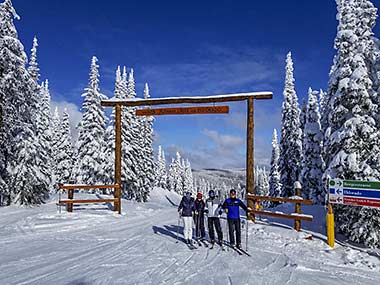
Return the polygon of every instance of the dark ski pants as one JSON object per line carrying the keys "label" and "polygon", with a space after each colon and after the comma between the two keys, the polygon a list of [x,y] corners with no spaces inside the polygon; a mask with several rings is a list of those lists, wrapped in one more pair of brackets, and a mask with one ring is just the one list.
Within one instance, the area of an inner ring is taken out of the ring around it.
{"label": "dark ski pants", "polygon": [[241,245],[241,231],[240,218],[236,218],[234,219],[227,219],[228,221],[229,234],[230,240],[230,244],[233,245],[235,244],[234,232],[236,232],[236,240],[237,244]]}
{"label": "dark ski pants", "polygon": [[217,217],[209,217],[208,220],[208,229],[209,233],[210,241],[215,241],[215,237],[214,228],[214,226],[217,233],[218,239],[220,242],[223,240],[223,234],[221,228],[220,219]]}
{"label": "dark ski pants", "polygon": [[205,230],[204,219],[204,215],[196,215],[195,213],[194,217],[195,225],[195,235],[196,239],[200,239],[205,238]]}

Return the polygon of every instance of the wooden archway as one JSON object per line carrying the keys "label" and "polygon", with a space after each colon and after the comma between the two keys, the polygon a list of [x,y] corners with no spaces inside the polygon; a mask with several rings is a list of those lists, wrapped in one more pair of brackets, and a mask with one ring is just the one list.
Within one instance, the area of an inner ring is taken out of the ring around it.
{"label": "wooden archway", "polygon": [[[246,194],[254,194],[254,100],[272,99],[273,93],[271,92],[251,92],[249,93],[245,93],[192,97],[175,97],[157,98],[141,99],[137,98],[129,99],[111,99],[102,101],[101,105],[105,107],[115,107],[115,130],[116,134],[115,143],[115,184],[121,185],[121,118],[122,106],[130,107],[177,104],[201,104],[227,102],[247,101],[247,127],[246,150]],[[121,190],[120,187],[114,190],[115,202],[114,211],[121,213]],[[249,208],[253,208],[253,202],[254,201],[247,199]]]}

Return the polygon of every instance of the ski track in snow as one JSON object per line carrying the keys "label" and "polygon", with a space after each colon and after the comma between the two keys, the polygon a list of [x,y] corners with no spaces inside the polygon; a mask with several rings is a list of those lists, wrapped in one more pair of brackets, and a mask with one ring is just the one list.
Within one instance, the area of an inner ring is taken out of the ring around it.
{"label": "ski track in snow", "polygon": [[[164,192],[152,194],[152,201],[145,205],[123,200],[123,214],[119,215],[109,210],[98,210],[105,205],[83,205],[72,213],[67,213],[64,209],[60,215],[56,210],[55,200],[45,205],[33,208],[23,208],[14,206],[0,209],[0,246],[2,250],[0,257],[0,284],[234,284],[378,284],[380,277],[380,260],[363,252],[351,248],[338,245],[332,251],[322,240],[316,239],[310,241],[304,239],[305,233],[297,233],[290,229],[263,222],[249,225],[249,257],[227,249],[223,252],[217,244],[213,249],[202,246],[191,251],[181,240],[176,244],[177,215],[176,208],[169,204]],[[178,200],[174,193],[170,193],[170,200]]]}

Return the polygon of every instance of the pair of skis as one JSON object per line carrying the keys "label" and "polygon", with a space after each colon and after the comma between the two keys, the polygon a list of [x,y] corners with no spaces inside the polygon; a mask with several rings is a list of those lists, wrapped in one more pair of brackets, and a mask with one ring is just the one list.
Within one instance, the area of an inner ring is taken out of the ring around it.
{"label": "pair of skis", "polygon": [[195,241],[198,246],[195,246],[193,242],[189,243],[186,242],[186,243],[190,250],[196,249],[203,246],[207,248],[208,248],[208,244],[203,240],[197,240]]}
{"label": "pair of skis", "polygon": [[[218,245],[222,251],[225,251],[225,247],[224,247],[222,243],[222,245],[218,244]],[[211,249],[213,249],[215,245],[216,244],[211,244],[210,250]]]}
{"label": "pair of skis", "polygon": [[251,255],[243,249],[242,248],[238,248],[235,246],[228,245],[228,247],[232,249],[238,253],[240,255],[246,255],[250,257]]}

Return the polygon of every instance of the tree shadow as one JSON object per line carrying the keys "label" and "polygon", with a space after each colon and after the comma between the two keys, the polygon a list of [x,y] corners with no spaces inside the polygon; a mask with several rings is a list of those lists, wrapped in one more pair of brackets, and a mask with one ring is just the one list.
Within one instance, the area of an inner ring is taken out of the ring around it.
{"label": "tree shadow", "polygon": [[[111,202],[107,202],[102,205],[106,205],[107,206],[109,210],[113,210],[114,208],[112,203]],[[100,199],[103,199],[103,197],[102,197],[98,194],[96,194],[96,197]]]}
{"label": "tree shadow", "polygon": [[167,226],[169,225],[164,225],[164,227],[152,226],[152,229],[155,234],[159,234],[167,236],[175,240],[177,240],[185,243],[186,242],[184,238],[181,236],[180,236],[183,232],[183,227],[181,226],[173,225]]}
{"label": "tree shadow", "polygon": [[166,194],[165,196],[166,198],[172,206],[178,207],[178,205],[171,200]]}

